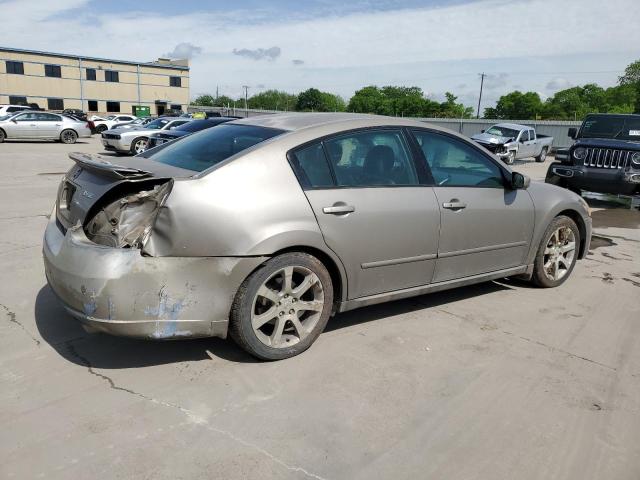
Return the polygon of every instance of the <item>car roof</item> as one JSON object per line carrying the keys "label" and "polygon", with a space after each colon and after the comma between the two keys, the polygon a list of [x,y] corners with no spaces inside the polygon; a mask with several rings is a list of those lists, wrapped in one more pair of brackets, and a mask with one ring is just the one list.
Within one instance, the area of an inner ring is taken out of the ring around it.
{"label": "car roof", "polygon": [[493,126],[502,127],[518,130],[529,129],[533,129],[533,127],[528,126],[520,124],[510,123],[500,123]]}
{"label": "car roof", "polygon": [[[292,132],[318,127],[334,125],[337,131],[347,128],[350,123],[359,124],[353,128],[358,128],[362,124],[366,124],[371,126],[394,125],[420,126],[425,127],[425,123],[414,119],[384,116],[368,114],[346,113],[323,113],[315,112],[313,113],[295,113],[269,114],[236,120],[229,122],[233,124],[259,126],[279,129]],[[431,124],[429,128],[435,128]]]}

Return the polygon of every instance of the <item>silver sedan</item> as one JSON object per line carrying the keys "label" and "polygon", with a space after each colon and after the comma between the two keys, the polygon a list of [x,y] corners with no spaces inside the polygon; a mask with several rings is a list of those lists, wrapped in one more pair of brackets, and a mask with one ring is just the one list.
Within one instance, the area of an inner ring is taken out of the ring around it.
{"label": "silver sedan", "polygon": [[412,120],[349,114],[287,114],[237,120],[202,131],[114,165],[97,156],[72,154],[76,164],[63,179],[44,239],[45,271],[50,285],[69,312],[91,331],[154,339],[231,335],[241,347],[258,358],[274,360],[293,356],[307,349],[323,330],[332,315],[359,307],[505,277],[522,277],[541,287],[556,287],[568,279],[578,259],[586,257],[592,232],[589,209],[580,197],[564,189],[533,181],[509,168],[484,149],[456,133]]}
{"label": "silver sedan", "polygon": [[0,143],[7,139],[26,139],[58,140],[64,143],[71,144],[75,143],[78,138],[87,138],[91,136],[91,130],[87,121],[82,121],[63,115],[37,111],[26,112],[0,117]]}

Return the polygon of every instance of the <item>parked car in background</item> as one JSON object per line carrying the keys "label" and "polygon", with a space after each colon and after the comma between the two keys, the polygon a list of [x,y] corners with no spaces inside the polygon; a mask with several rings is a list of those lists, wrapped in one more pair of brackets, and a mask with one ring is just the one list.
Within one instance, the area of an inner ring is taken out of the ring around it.
{"label": "parked car in background", "polygon": [[138,129],[143,127],[155,119],[148,117],[146,118],[137,118],[136,120],[129,122],[115,124],[110,128],[114,130],[123,128],[126,129]]}
{"label": "parked car in background", "polygon": [[81,120],[87,120],[87,116],[86,113],[79,109],[66,109],[61,112],[61,113],[65,115],[68,115]]}
{"label": "parked car in background", "polygon": [[408,119],[349,114],[319,113],[259,116],[225,123],[114,164],[87,154],[71,154],[75,164],[60,184],[57,202],[46,229],[43,248],[46,278],[67,311],[91,330],[156,340],[229,335],[244,349],[260,359],[285,359],[306,350],[324,329],[331,315],[355,308],[499,278],[521,276],[542,287],[557,287],[569,278],[577,260],[588,254],[592,223],[586,201],[571,192],[543,183],[537,183],[510,169],[484,149],[457,133]]}
{"label": "parked car in background", "polygon": [[553,137],[545,135],[537,134],[534,128],[523,125],[507,123],[502,123],[493,126],[479,134],[472,136],[473,140],[487,149],[496,155],[507,164],[513,164],[515,160],[531,157],[535,158],[535,162],[544,162],[548,153],[551,149]]}
{"label": "parked car in background", "polygon": [[153,148],[181,137],[224,123],[234,120],[236,118],[226,117],[218,117],[218,118],[206,120],[194,120],[170,130],[164,130],[152,133],[148,136],[147,149]]}
{"label": "parked car in background", "polygon": [[640,115],[622,114],[589,114],[585,119],[579,129],[570,128],[568,134],[575,142],[562,158],[556,157],[561,162],[554,162],[549,166],[545,182],[564,187],[579,193],[584,190],[593,192],[629,195],[640,195]]}
{"label": "parked car in background", "polygon": [[102,142],[105,149],[111,151],[121,154],[137,155],[143,152],[147,149],[148,136],[155,131],[162,131],[172,129],[191,121],[190,119],[185,119],[177,117],[162,117],[152,121],[140,128],[108,130],[102,133]]}
{"label": "parked car in background", "polygon": [[3,117],[18,112],[27,110],[31,110],[31,107],[22,105],[0,105],[0,117]]}
{"label": "parked car in background", "polygon": [[88,122],[78,120],[68,116],[46,112],[32,111],[23,111],[8,117],[4,117],[0,118],[0,143],[7,139],[35,139],[58,140],[64,143],[70,144],[75,143],[78,138],[86,138],[91,136],[91,131]]}
{"label": "parked car in background", "polygon": [[137,117],[130,115],[110,115],[103,119],[97,119],[91,118],[94,122],[97,133],[101,133],[111,128],[115,125],[121,123],[127,123],[135,121]]}

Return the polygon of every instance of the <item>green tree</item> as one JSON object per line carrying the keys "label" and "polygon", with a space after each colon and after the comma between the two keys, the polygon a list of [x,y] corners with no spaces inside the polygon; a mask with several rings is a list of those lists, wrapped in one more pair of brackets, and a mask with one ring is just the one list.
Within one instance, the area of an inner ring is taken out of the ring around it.
{"label": "green tree", "polygon": [[619,77],[619,84],[622,85],[636,84],[640,83],[640,60],[637,60],[626,67],[624,75]]}
{"label": "green tree", "polygon": [[214,106],[214,103],[215,99],[212,95],[208,94],[202,94],[204,95],[200,95],[194,99],[191,103],[192,105],[201,106]]}
{"label": "green tree", "polygon": [[327,92],[322,92],[315,88],[311,88],[300,93],[297,98],[296,109],[299,111],[315,111],[319,112],[344,111],[345,107],[345,102],[341,97]]}
{"label": "green tree", "polygon": [[376,86],[367,86],[355,92],[351,98],[347,108],[349,112],[362,113],[379,114],[384,108],[385,99],[380,89]]}
{"label": "green tree", "polygon": [[472,118],[474,111],[472,107],[466,107],[461,103],[456,103],[457,97],[453,94],[449,92],[446,92],[445,95],[446,100],[440,104],[440,116],[447,118]]}
{"label": "green tree", "polygon": [[511,119],[532,119],[536,118],[542,114],[544,110],[544,105],[539,96],[536,92],[521,92],[517,90],[501,97],[496,104],[495,108],[486,108],[484,114],[484,118]]}

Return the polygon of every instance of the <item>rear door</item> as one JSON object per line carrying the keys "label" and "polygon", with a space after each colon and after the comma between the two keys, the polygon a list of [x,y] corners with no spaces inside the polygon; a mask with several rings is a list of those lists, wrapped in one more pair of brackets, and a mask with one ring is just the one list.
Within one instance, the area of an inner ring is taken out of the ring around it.
{"label": "rear door", "polygon": [[404,132],[398,128],[357,130],[310,144],[291,153],[289,157],[315,214],[326,243],[341,259],[348,275],[348,298],[355,298],[427,284],[431,281],[436,260],[440,215],[433,187],[425,185],[426,169],[416,168]]}
{"label": "rear door", "polygon": [[436,268],[433,281],[438,282],[462,278],[523,265],[532,239],[534,220],[533,203],[527,191],[508,189],[502,168],[480,149],[452,136],[427,130],[415,129],[413,133],[434,178],[435,185],[434,189],[441,212],[440,236]]}
{"label": "rear door", "polygon": [[63,119],[58,115],[42,112],[38,112],[36,115],[37,122],[36,123],[38,131],[38,136],[41,138],[58,138],[62,130],[63,123]]}

